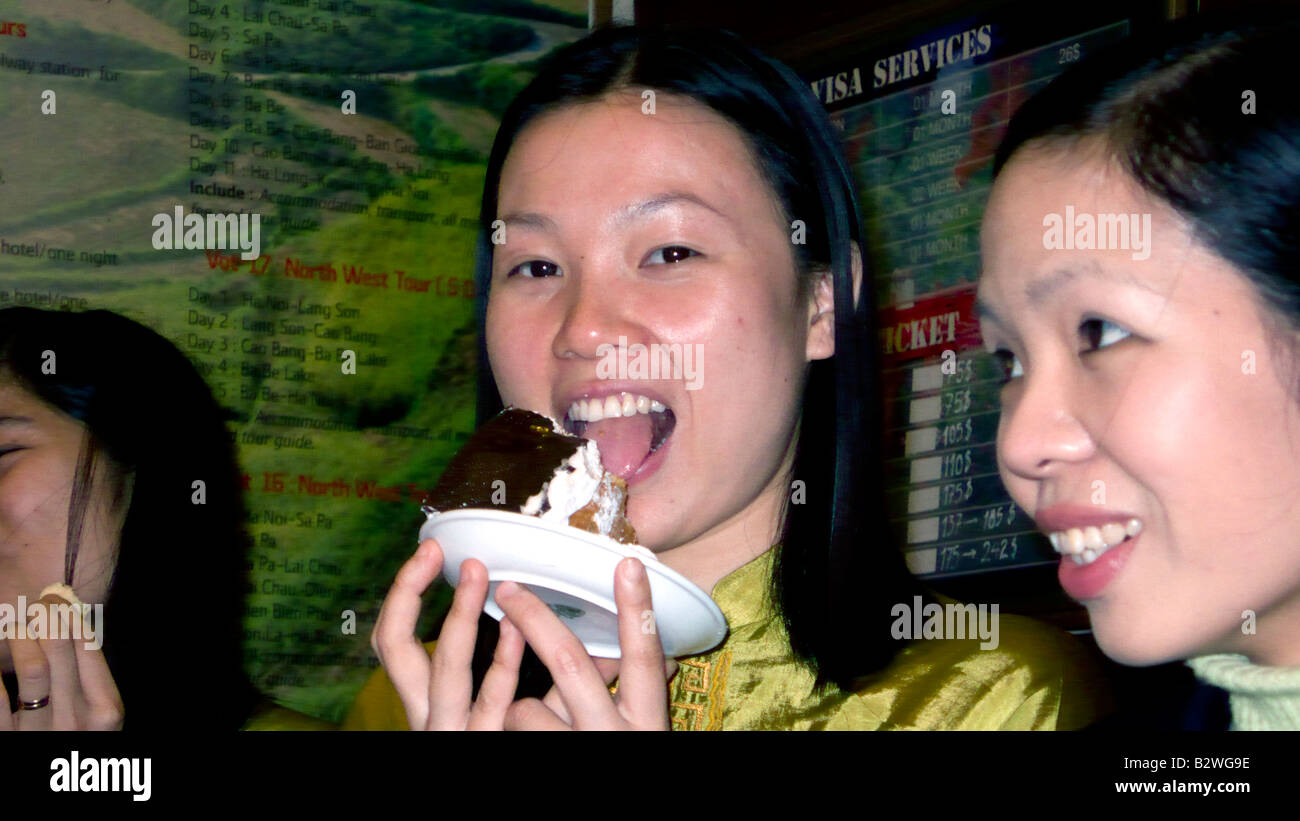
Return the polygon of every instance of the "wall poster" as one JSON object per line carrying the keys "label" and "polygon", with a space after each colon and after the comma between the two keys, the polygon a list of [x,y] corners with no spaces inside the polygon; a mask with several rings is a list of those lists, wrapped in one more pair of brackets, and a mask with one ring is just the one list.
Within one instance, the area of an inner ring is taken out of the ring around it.
{"label": "wall poster", "polygon": [[[475,355],[473,249],[486,158],[503,108],[532,75],[539,57],[586,34],[586,0],[2,0],[0,15],[0,307],[24,305],[63,310],[111,309],[155,328],[189,356],[237,420],[231,427],[243,466],[252,581],[245,622],[246,666],[256,685],[287,707],[338,721],[375,663],[368,636],[397,567],[413,551],[423,493],[474,426]],[[189,216],[234,215],[229,237],[216,234],[216,247],[194,248],[180,230]],[[355,635],[342,633],[341,612],[356,613]],[[442,607],[427,607],[420,629],[428,628]]]}

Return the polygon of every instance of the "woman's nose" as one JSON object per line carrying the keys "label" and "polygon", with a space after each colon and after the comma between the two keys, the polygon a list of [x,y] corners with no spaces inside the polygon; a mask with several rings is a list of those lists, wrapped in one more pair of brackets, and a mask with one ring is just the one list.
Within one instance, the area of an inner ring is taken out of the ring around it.
{"label": "woman's nose", "polygon": [[629,318],[630,306],[628,302],[630,295],[625,283],[615,277],[601,277],[579,273],[571,279],[560,302],[563,313],[559,330],[553,341],[553,352],[559,358],[575,356],[595,359],[605,355],[605,345],[620,346],[620,336],[626,339],[625,344],[635,341],[635,325]]}
{"label": "woman's nose", "polygon": [[1047,378],[1048,374],[1024,376],[1019,395],[1003,405],[997,444],[1000,460],[1010,471],[1021,477],[1037,479],[1045,478],[1058,468],[1067,464],[1085,461],[1095,455],[1095,442],[1080,417],[1081,410],[1076,401],[1074,389],[1067,380]]}

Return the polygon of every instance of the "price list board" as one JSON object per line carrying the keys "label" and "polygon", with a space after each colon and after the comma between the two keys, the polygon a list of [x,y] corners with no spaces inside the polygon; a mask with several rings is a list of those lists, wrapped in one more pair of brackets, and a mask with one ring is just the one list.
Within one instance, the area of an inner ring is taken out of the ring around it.
{"label": "price list board", "polygon": [[882,380],[886,391],[887,496],[897,532],[905,536],[905,554],[910,568],[919,576],[941,576],[1055,561],[1055,555],[1034,536],[1032,522],[1007,496],[997,473],[995,446],[998,418],[998,394],[1001,383],[997,363],[979,349],[978,329],[971,318],[974,295],[970,288],[920,300],[906,309],[889,309],[881,314],[892,334],[917,337],[933,331],[937,356],[908,361],[893,355]]}
{"label": "price list board", "polygon": [[[864,233],[874,266],[884,387],[888,503],[908,566],[919,578],[939,579],[1055,565],[1059,559],[1028,517],[1008,496],[997,473],[996,454],[1001,368],[983,349],[973,308],[979,269],[979,228],[991,184],[993,157],[1011,116],[1021,104],[1072,63],[1131,32],[1131,21],[1121,15],[1043,37],[1051,26],[1007,12],[965,20],[844,59],[806,77],[831,112],[857,180],[864,217]],[[1041,9],[1025,13],[1041,19]]]}
{"label": "price list board", "polygon": [[[0,40],[0,305],[66,310],[109,309],[151,326],[186,354],[230,413],[242,472],[248,534],[244,666],[257,685],[284,705],[337,721],[375,664],[368,638],[395,571],[414,549],[423,495],[473,428],[475,403],[474,244],[486,158],[504,105],[532,78],[534,61],[586,33],[585,3],[433,4],[408,0],[139,0],[108,3],[76,0],[0,3],[9,32]],[[420,629],[430,629],[446,600],[423,614]]]}

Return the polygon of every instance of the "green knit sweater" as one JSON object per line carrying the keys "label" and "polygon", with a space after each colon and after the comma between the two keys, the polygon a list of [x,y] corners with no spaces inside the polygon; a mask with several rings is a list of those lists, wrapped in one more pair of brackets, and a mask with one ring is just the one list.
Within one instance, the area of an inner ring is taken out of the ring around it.
{"label": "green knit sweater", "polygon": [[1272,667],[1253,664],[1244,656],[1233,654],[1217,654],[1192,659],[1187,662],[1197,677],[1208,684],[1222,688],[1229,693],[1232,716],[1231,730],[1300,730],[1300,667]]}

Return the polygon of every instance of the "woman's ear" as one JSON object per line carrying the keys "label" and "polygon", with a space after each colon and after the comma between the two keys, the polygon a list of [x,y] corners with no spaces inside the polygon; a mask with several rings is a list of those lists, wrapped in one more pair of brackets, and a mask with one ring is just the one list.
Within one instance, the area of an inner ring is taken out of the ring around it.
{"label": "woman's ear", "polygon": [[[834,309],[834,280],[832,271],[820,270],[814,273],[815,279],[808,305],[809,329],[807,343],[807,356],[809,360],[830,358],[834,353],[835,334]],[[855,244],[851,249],[854,300],[855,308],[861,299],[863,270],[862,256]]]}

